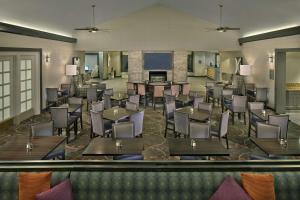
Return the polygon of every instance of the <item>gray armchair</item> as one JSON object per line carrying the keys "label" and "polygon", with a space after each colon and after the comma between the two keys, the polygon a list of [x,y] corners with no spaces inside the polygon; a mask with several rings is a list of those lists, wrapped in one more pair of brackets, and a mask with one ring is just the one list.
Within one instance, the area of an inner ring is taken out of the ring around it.
{"label": "gray armchair", "polygon": [[[82,106],[81,108],[70,114],[73,116],[75,116],[79,118],[80,120],[81,129],[83,129],[83,123],[82,110]],[[71,104],[78,104],[83,105],[83,99],[81,98],[76,97],[72,97],[68,99],[68,103]]]}
{"label": "gray armchair", "polygon": [[110,109],[112,107],[111,96],[106,94],[103,95],[104,103],[104,109]]}
{"label": "gray armchair", "polygon": [[102,112],[104,109],[104,103],[102,101],[98,101],[96,102],[92,102],[91,106],[92,110],[92,111],[97,112]]}
{"label": "gray armchair", "polygon": [[89,110],[89,106],[93,101],[97,101],[97,88],[87,88],[87,111]]}
{"label": "gray armchair", "polygon": [[189,137],[191,138],[195,138],[206,139],[210,138],[210,124],[208,123],[191,122],[190,122],[190,128],[189,132],[190,130]]}
{"label": "gray armchair", "polygon": [[204,97],[194,97],[193,102],[193,107],[197,109],[199,105],[199,103],[204,103],[205,99]]}
{"label": "gray armchair", "polygon": [[130,96],[129,97],[129,102],[136,103],[134,104],[138,105],[139,108],[140,96],[141,95],[132,95]]}
{"label": "gray armchair", "polygon": [[278,139],[280,136],[280,126],[272,125],[264,123],[258,122],[257,123],[257,133],[256,137],[259,138],[265,138]]}
{"label": "gray armchair", "polygon": [[121,123],[113,124],[113,138],[119,139],[134,138],[134,126],[133,122],[119,122]]}
{"label": "gray armchair", "polygon": [[280,127],[280,138],[282,138],[287,139],[288,137],[287,133],[288,131],[288,125],[289,119],[289,115],[269,115],[268,118],[268,124],[275,125],[276,125]]}
{"label": "gray armchair", "polygon": [[259,122],[263,122],[263,120],[262,120],[254,115],[253,115],[251,111],[256,110],[263,110],[264,108],[264,103],[262,102],[249,102],[248,105],[249,124],[248,131],[248,136],[249,138],[251,134],[251,130],[254,130],[256,133],[256,123]]}
{"label": "gray armchair", "polygon": [[208,103],[204,102],[203,103],[199,102],[201,103],[198,103],[198,109],[200,110],[207,111],[209,114],[209,122],[211,119],[211,117],[213,109],[213,105],[212,103]]}
{"label": "gray armchair", "polygon": [[220,122],[219,125],[218,130],[213,130],[211,131],[211,135],[219,138],[220,141],[222,137],[226,139],[226,143],[227,149],[229,148],[228,139],[228,130],[229,114],[230,114],[229,111],[227,111],[223,113],[222,114],[220,118]]}
{"label": "gray armchair", "polygon": [[225,104],[225,107],[231,111],[232,119],[232,124],[234,124],[234,119],[235,113],[242,114],[243,114],[244,118],[244,123],[246,126],[246,110],[247,96],[243,96],[233,95],[232,103],[229,105]]}
{"label": "gray armchair", "polygon": [[142,137],[143,129],[144,112],[144,111],[145,110],[141,111],[130,116],[130,121],[134,123],[134,135],[135,137],[140,136]]}
{"label": "gray armchair", "polygon": [[61,103],[65,102],[66,97],[65,96],[61,96],[59,97],[58,93],[58,89],[56,88],[46,88],[46,92],[47,100],[46,98],[47,103],[47,107],[52,106],[57,106]]}
{"label": "gray armchair", "polygon": [[183,113],[176,111],[175,111],[174,115],[175,133],[175,137],[179,136],[182,134],[185,136],[183,137],[188,137],[189,135],[189,115],[187,113]]}
{"label": "gray armchair", "polygon": [[92,110],[90,111],[91,117],[91,133],[90,138],[94,138],[96,135],[101,137],[108,136],[112,129],[112,127],[111,122],[107,121],[104,120],[101,112],[97,112]]}
{"label": "gray armchair", "polygon": [[[165,130],[165,138],[167,135],[167,130],[172,130],[174,134],[175,129],[174,118],[174,113],[176,109],[176,105],[174,100],[173,102],[166,103],[165,106],[165,121],[166,125]],[[169,125],[173,126],[171,127],[173,128],[169,128]]]}
{"label": "gray armchair", "polygon": [[138,105],[134,103],[126,101],[126,108],[127,110],[136,111],[138,110]]}

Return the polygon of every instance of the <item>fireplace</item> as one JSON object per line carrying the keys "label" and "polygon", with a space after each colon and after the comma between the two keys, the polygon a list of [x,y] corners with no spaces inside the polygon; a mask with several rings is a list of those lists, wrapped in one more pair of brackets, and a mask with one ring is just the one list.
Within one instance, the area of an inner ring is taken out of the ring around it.
{"label": "fireplace", "polygon": [[163,82],[167,81],[167,71],[149,71],[149,81],[152,82]]}

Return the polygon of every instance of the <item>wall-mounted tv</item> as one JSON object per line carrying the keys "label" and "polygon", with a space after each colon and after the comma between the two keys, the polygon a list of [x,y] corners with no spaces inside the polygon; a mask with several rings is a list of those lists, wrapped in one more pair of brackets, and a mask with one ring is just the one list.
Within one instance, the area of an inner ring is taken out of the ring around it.
{"label": "wall-mounted tv", "polygon": [[147,70],[171,70],[173,65],[173,54],[171,53],[144,53],[144,69]]}

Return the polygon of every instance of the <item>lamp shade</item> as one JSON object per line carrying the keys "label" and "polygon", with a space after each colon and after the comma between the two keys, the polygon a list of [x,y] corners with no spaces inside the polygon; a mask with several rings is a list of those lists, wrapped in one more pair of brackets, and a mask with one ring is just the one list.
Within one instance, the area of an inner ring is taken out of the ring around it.
{"label": "lamp shade", "polygon": [[77,65],[66,65],[66,75],[69,76],[77,75]]}
{"label": "lamp shade", "polygon": [[251,65],[240,65],[240,75],[245,76],[250,76],[251,74]]}

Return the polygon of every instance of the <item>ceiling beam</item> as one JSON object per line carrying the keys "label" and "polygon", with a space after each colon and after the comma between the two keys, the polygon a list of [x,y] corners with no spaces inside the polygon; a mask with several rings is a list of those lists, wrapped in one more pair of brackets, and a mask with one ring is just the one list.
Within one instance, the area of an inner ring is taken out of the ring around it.
{"label": "ceiling beam", "polygon": [[9,33],[21,35],[34,37],[46,39],[59,41],[71,43],[76,43],[77,41],[77,39],[75,38],[64,36],[47,32],[37,30],[23,27],[0,22],[0,32],[4,32]]}
{"label": "ceiling beam", "polygon": [[247,37],[239,38],[239,44],[241,45],[248,42],[258,41],[263,40],[276,38],[290,36],[296,35],[300,34],[300,26],[296,26],[298,27],[295,27],[284,29],[279,30],[265,33],[255,35]]}

